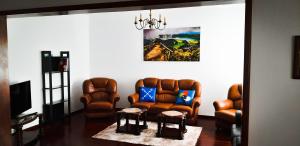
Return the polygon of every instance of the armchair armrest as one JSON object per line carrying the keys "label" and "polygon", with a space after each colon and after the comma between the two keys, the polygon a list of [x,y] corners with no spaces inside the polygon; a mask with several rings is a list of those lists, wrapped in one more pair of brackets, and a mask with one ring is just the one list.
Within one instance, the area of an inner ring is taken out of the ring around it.
{"label": "armchair armrest", "polygon": [[91,96],[88,94],[84,94],[80,99],[80,100],[84,105],[85,106],[91,102]]}
{"label": "armchair armrest", "polygon": [[139,101],[139,94],[137,93],[135,93],[128,96],[128,101],[129,101],[131,105]]}
{"label": "armchair armrest", "polygon": [[233,101],[231,100],[225,99],[227,100],[220,101],[222,100],[216,101],[215,100],[213,104],[216,111],[229,109],[233,108]]}
{"label": "armchair armrest", "polygon": [[112,93],[111,96],[111,100],[110,98],[111,102],[111,104],[112,102],[115,107],[116,103],[117,102],[120,100],[120,97],[118,93]]}
{"label": "armchair armrest", "polygon": [[201,98],[199,97],[195,97],[192,102],[192,108],[194,109],[198,108],[201,104]]}

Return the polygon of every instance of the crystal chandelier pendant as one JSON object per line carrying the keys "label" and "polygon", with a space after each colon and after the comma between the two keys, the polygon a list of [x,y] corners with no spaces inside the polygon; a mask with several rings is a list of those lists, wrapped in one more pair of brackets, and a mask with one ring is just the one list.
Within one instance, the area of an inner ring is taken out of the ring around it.
{"label": "crystal chandelier pendant", "polygon": [[164,21],[162,21],[162,18],[160,14],[158,19],[154,18],[152,18],[152,11],[150,8],[149,18],[144,19],[142,18],[142,14],[140,14],[140,17],[138,21],[136,16],[135,18],[135,22],[134,20],[135,27],[139,30],[144,29],[148,26],[151,29],[156,29],[161,30],[165,29],[166,25],[167,25],[165,16],[164,19]]}

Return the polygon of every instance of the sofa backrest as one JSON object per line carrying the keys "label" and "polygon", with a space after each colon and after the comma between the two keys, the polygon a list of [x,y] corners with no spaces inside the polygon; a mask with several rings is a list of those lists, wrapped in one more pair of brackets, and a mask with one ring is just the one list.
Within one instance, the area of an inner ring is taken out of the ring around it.
{"label": "sofa backrest", "polygon": [[149,87],[153,88],[153,87],[157,88],[157,86],[159,79],[157,78],[144,78],[146,79],[141,79],[137,81],[135,87],[136,93],[139,93],[139,88],[142,87]]}
{"label": "sofa backrest", "polygon": [[195,98],[196,96],[200,97],[201,93],[201,87],[200,83],[194,80],[186,79],[180,80],[168,79],[148,78],[144,78],[146,79],[141,79],[136,82],[136,86],[135,87],[136,93],[139,93],[139,88],[142,87],[153,87],[157,88],[156,97],[156,102],[171,103],[175,103],[176,101],[176,97],[178,93],[179,89],[184,90],[195,90]]}
{"label": "sofa backrest", "polygon": [[162,79],[158,81],[157,91],[156,100],[157,102],[170,103],[175,103],[177,94],[178,94],[178,82],[177,80],[169,79]]}
{"label": "sofa backrest", "polygon": [[195,97],[200,97],[201,95],[201,84],[197,81],[189,79],[183,79],[178,81],[178,85],[180,90],[195,90]]}

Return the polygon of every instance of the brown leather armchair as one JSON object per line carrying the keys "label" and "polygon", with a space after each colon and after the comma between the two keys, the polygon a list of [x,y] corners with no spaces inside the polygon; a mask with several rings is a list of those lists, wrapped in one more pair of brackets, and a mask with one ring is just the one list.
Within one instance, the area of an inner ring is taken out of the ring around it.
{"label": "brown leather armchair", "polygon": [[[197,121],[198,109],[200,105],[201,101],[200,94],[201,96],[201,86],[199,82],[192,80],[180,80],[168,79],[148,78],[144,78],[146,79],[141,79],[136,82],[135,88],[136,90],[134,94],[130,95],[129,94],[128,101],[130,102],[131,106],[132,107],[147,108],[149,114],[157,114],[163,111],[168,110],[186,111],[188,114],[189,123],[193,124]],[[178,93],[179,89],[186,90],[195,90],[195,96],[193,102],[191,106],[183,105],[178,105],[174,102],[176,102],[176,97]],[[139,102],[139,88],[144,86],[147,87],[155,87],[157,88],[156,97],[156,102]],[[150,117],[152,116],[147,116]]]}
{"label": "brown leather armchair", "polygon": [[83,91],[84,95],[80,98],[80,100],[84,105],[84,110],[86,117],[92,118],[99,117],[105,117],[109,116],[114,115],[116,102],[119,101],[120,98],[117,92],[117,84],[115,80],[107,78],[94,78],[86,80],[85,80],[83,84]]}
{"label": "brown leather armchair", "polygon": [[235,124],[235,117],[237,110],[241,110],[242,108],[242,85],[240,84],[235,84],[231,86],[228,92],[228,96],[226,100],[224,100],[214,101],[213,106],[214,104],[215,111],[216,125],[218,129],[223,128],[227,129],[231,129],[232,124]]}

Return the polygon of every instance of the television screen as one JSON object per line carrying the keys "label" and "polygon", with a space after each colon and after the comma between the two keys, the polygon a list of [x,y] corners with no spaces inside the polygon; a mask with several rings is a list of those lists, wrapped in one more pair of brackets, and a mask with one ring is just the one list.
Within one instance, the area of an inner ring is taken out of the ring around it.
{"label": "television screen", "polygon": [[19,83],[11,85],[10,86],[11,107],[11,117],[14,118],[18,116],[20,114],[31,108],[31,92],[30,81],[26,81],[24,82]]}

